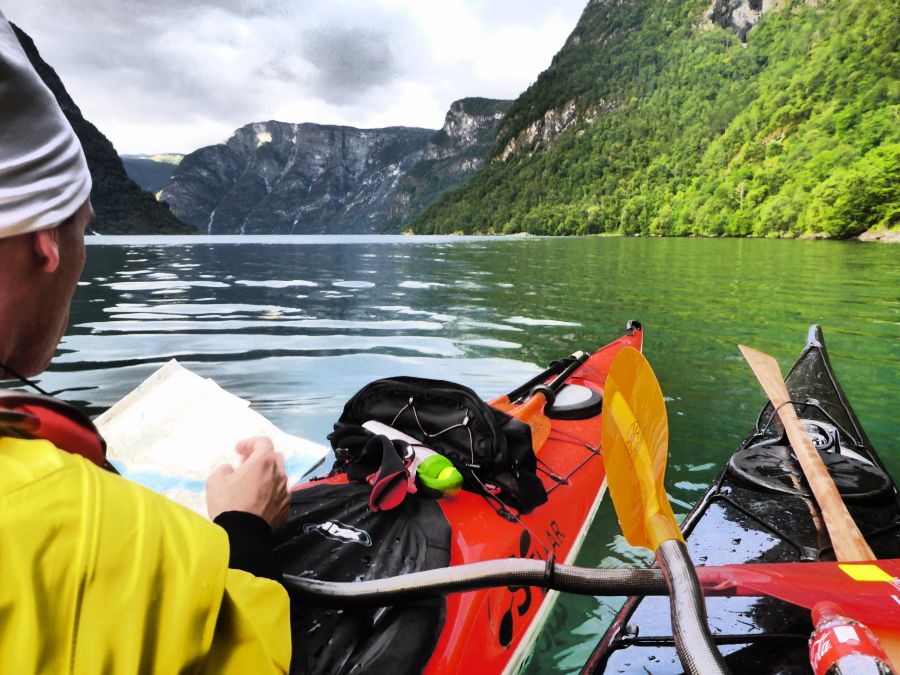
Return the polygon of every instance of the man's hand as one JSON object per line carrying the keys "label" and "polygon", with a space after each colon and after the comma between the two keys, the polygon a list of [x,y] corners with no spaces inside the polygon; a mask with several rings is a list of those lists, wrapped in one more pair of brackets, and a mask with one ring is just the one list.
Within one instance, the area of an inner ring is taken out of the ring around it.
{"label": "man's hand", "polygon": [[261,516],[274,531],[284,523],[288,515],[290,502],[283,456],[275,452],[271,439],[259,436],[240,441],[235,448],[243,461],[237,469],[227,465],[220,466],[211,473],[206,482],[207,510],[212,520],[225,511],[242,511]]}

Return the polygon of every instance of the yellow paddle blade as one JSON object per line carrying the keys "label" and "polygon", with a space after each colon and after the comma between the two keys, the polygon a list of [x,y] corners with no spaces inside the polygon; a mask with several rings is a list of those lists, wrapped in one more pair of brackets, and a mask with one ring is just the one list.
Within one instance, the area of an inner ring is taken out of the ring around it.
{"label": "yellow paddle blade", "polygon": [[606,380],[602,421],[602,453],[606,469],[609,490],[625,537],[630,544],[656,550],[661,542],[670,539],[683,540],[664,488],[664,479],[668,446],[667,416],[661,389],[654,373],[644,356],[634,348],[624,347],[615,357]]}

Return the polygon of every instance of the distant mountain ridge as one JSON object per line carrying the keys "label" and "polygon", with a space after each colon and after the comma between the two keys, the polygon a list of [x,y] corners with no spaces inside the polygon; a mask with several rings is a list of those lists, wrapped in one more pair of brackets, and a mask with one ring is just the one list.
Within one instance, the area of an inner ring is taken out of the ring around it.
{"label": "distant mountain ridge", "polygon": [[203,148],[185,156],[160,196],[179,217],[209,234],[317,234],[330,232],[367,233],[379,231],[387,217],[396,184],[404,173],[419,160],[434,130],[399,127],[380,129],[363,129],[307,123],[297,124],[270,121],[249,124],[237,130],[226,143]]}
{"label": "distant mountain ridge", "polygon": [[284,234],[371,233],[397,231],[441,193],[460,184],[481,166],[494,141],[495,131],[510,102],[483,98],[469,98],[453,103],[441,130],[400,127],[369,129],[307,123],[297,124],[273,121],[252,123],[238,129],[225,143],[202,148],[185,156],[159,195],[182,220],[209,234]]}
{"label": "distant mountain ridge", "polygon": [[96,216],[90,228],[95,232],[106,234],[176,234],[193,233],[195,229],[175,218],[165,205],[157,202],[151,194],[143,190],[128,177],[112,144],[95,126],[85,119],[55,71],[41,57],[32,39],[18,27],[13,25],[15,33],[25,52],[38,74],[51,90],[82,144],[93,181],[91,197]]}

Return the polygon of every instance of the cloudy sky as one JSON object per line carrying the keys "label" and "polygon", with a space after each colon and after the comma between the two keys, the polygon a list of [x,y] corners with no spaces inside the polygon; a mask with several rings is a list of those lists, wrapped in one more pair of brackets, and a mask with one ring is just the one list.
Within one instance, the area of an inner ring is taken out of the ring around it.
{"label": "cloudy sky", "polygon": [[234,129],[248,122],[270,120],[342,124],[365,128],[397,125],[439,128],[451,101],[468,96],[514,98],[546,68],[576,23],[587,0],[265,0],[2,0],[2,12],[34,39],[44,59],[57,70],[82,112],[108,136],[120,153],[185,152],[226,139]]}

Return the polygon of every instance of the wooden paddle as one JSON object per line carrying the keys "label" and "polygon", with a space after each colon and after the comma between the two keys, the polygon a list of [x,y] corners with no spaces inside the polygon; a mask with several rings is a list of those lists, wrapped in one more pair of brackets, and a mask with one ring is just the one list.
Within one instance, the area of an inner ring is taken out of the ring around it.
{"label": "wooden paddle", "polygon": [[601,445],[610,494],[625,537],[630,544],[653,550],[669,585],[673,633],[676,649],[685,671],[694,674],[711,675],[729,672],[708,628],[704,601],[699,581],[676,521],[663,484],[668,450],[668,430],[665,404],[659,384],[649,364],[639,351],[626,346],[618,352],[609,371],[605,385],[603,414],[601,422]]}
{"label": "wooden paddle", "polygon": [[814,497],[820,508],[837,559],[842,562],[874,560],[874,555],[847,509],[820,456],[813,446],[809,436],[800,423],[778,365],[775,359],[769,355],[739,344],[739,348],[768,396],[786,431],[788,438],[803,471]]}
{"label": "wooden paddle", "polygon": [[518,404],[510,401],[505,397],[501,397],[490,402],[491,405],[515,418],[528,424],[531,429],[533,451],[537,453],[549,437],[551,430],[551,422],[544,412],[549,400],[545,391],[549,390],[551,398],[566,381],[590,356],[584,352],[578,351],[573,354],[574,360],[548,385],[537,385],[528,399],[522,403]]}

